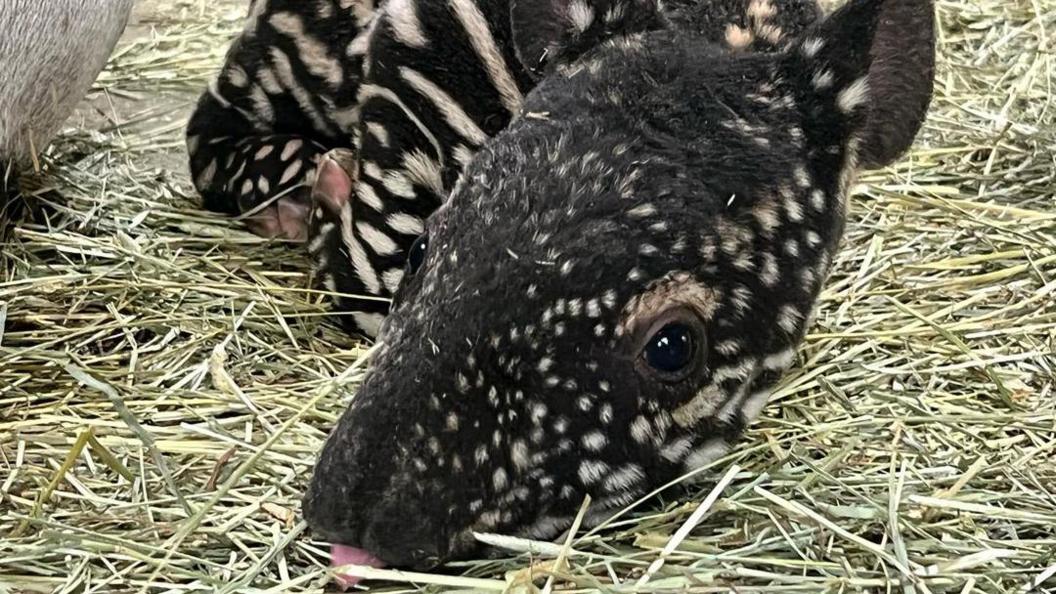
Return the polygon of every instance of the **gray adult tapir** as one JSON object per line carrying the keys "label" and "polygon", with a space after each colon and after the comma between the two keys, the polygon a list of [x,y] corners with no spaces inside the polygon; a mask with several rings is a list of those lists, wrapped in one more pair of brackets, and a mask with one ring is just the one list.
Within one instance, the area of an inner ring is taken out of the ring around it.
{"label": "gray adult tapir", "polygon": [[0,205],[17,192],[18,171],[31,163],[33,155],[42,151],[51,141],[100,73],[125,27],[133,4],[133,0],[1,0],[0,5]]}

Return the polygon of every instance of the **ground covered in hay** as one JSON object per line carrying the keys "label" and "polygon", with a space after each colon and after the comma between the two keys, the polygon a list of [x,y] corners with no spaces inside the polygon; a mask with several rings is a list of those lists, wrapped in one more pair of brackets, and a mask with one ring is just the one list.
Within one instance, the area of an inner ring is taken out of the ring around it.
{"label": "ground covered in hay", "polygon": [[[841,257],[799,361],[741,447],[703,473],[697,486],[680,485],[563,545],[534,544],[535,553],[450,566],[443,577],[387,574],[380,591],[503,590],[606,591],[675,592],[1056,592],[1056,106],[1054,102],[1056,0],[941,1],[941,68],[932,115],[917,149],[896,168],[862,180]],[[354,394],[366,350],[327,324],[320,296],[307,289],[306,262],[295,247],[258,240],[232,221],[199,211],[185,172],[181,128],[197,91],[213,72],[245,9],[241,0],[140,2],[133,25],[95,91],[41,162],[46,174],[35,179],[39,221],[22,225],[0,248],[0,592],[319,592],[328,586],[326,546],[311,539],[298,515],[298,500],[328,429]]]}

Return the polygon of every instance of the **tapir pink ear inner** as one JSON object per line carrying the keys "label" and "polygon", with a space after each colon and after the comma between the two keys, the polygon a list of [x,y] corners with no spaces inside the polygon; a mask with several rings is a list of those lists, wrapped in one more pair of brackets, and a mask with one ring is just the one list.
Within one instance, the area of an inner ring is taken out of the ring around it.
{"label": "tapir pink ear inner", "polygon": [[316,205],[323,207],[338,216],[351,198],[354,183],[358,176],[358,165],[353,152],[346,149],[336,149],[327,153],[322,157],[312,192],[312,198]]}

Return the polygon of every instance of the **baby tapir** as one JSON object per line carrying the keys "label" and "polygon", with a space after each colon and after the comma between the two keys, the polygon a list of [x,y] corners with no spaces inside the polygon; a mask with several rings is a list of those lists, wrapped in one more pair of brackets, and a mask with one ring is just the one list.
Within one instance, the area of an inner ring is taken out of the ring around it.
{"label": "baby tapir", "polygon": [[[933,88],[934,20],[931,0],[853,0],[774,51],[753,51],[750,33],[730,27],[720,40],[687,26],[647,27],[586,48],[577,34],[608,14],[581,0],[539,0],[528,12],[510,6],[509,37],[525,65],[545,61],[543,77],[525,98],[515,120],[471,159],[447,202],[429,219],[411,251],[368,376],[322,452],[303,506],[315,533],[336,543],[335,560],[424,568],[476,553],[474,530],[550,539],[569,526],[585,495],[591,495],[593,519],[723,454],[764,405],[770,389],[792,361],[839,243],[845,222],[847,193],[857,171],[887,165],[906,151],[924,119]],[[338,204],[355,191],[354,178],[332,160],[323,160],[315,192]],[[633,11],[641,23],[661,9],[651,0],[605,4],[609,10]],[[776,5],[753,3],[754,9],[768,14]]]}
{"label": "baby tapir", "polygon": [[103,68],[127,22],[133,0],[1,0],[0,5],[0,210],[6,205],[8,196],[16,193],[18,177],[17,169],[28,165],[36,154],[45,148]]}

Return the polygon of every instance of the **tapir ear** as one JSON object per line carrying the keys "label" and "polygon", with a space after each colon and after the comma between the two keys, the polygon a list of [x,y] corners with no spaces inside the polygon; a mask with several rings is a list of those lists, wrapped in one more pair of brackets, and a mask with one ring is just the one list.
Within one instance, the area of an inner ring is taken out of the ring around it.
{"label": "tapir ear", "polygon": [[339,216],[344,207],[350,200],[358,174],[358,166],[353,152],[346,149],[335,149],[322,156],[312,190],[312,199],[315,204],[324,208],[335,216]]}
{"label": "tapir ear", "polygon": [[510,0],[510,23],[513,42],[519,59],[528,70],[541,74],[551,64],[573,60],[585,51],[613,37],[659,28],[665,24],[659,0]]}
{"label": "tapir ear", "polygon": [[854,121],[853,133],[858,145],[859,167],[878,168],[892,163],[907,151],[923,123],[932,96],[935,59],[934,7],[932,0],[851,0],[801,38],[796,47],[797,58],[803,59],[808,70],[804,82],[813,86],[817,101]]}

